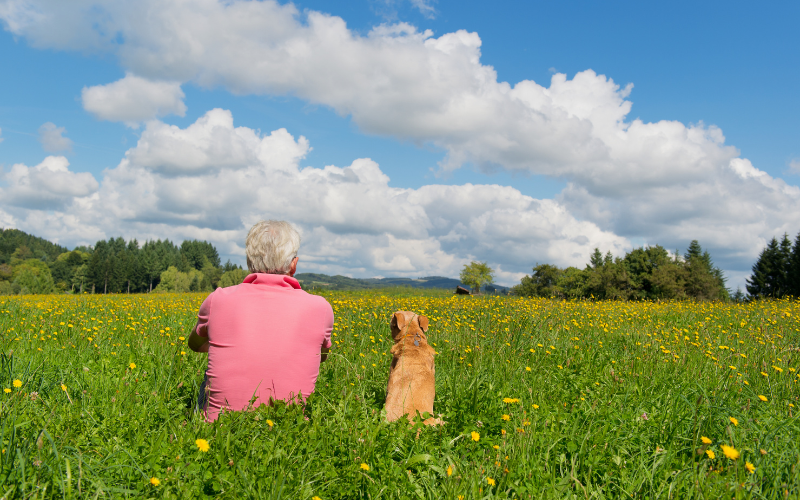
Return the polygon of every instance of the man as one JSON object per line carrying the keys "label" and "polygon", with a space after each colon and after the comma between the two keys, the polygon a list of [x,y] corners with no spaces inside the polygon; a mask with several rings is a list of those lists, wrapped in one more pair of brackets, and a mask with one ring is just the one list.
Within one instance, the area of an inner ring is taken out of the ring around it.
{"label": "man", "polygon": [[288,222],[270,220],[257,222],[250,230],[246,240],[247,265],[251,273],[239,285],[217,289],[206,298],[199,310],[197,323],[188,340],[189,347],[195,352],[208,352],[208,367],[199,402],[208,422],[215,421],[221,410],[241,410],[278,400],[301,402],[314,390],[321,362],[325,360],[331,345],[330,337],[333,325],[333,311],[326,299],[303,292],[294,276],[297,267],[300,236]]}

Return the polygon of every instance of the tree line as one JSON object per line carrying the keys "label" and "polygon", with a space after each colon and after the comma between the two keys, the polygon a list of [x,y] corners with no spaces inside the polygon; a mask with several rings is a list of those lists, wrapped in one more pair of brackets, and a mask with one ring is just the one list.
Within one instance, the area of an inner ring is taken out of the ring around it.
{"label": "tree line", "polygon": [[71,251],[47,241],[16,230],[0,230],[0,294],[13,294],[69,292],[78,293],[127,293],[160,292],[210,291],[218,287],[241,283],[247,272],[229,261],[222,266],[217,249],[208,241],[184,240],[179,246],[168,240],[147,241],[141,247],[135,238],[127,242],[121,237],[98,241],[94,247],[78,247]]}
{"label": "tree line", "polygon": [[564,269],[546,263],[535,266],[531,275],[523,277],[520,283],[511,289],[512,294],[520,296],[554,297],[569,299],[585,298],[627,300],[646,300],[691,298],[705,300],[727,300],[731,296],[725,285],[726,280],[721,269],[715,266],[709,254],[695,239],[682,257],[676,252],[672,256],[661,246],[634,249],[621,258],[615,257],[609,252],[604,255],[596,248],[584,270],[571,266]]}
{"label": "tree line", "polygon": [[761,253],[757,261],[752,267],[752,275],[746,281],[746,288],[749,295],[754,298],[776,298],[791,297],[800,298],[800,233],[798,233],[793,246],[786,232],[780,242],[774,236]]}

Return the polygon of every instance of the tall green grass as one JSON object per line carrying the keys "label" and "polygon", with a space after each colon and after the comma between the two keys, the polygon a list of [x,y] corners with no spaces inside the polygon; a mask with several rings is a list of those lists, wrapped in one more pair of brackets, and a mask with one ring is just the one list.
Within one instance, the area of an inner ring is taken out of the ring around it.
{"label": "tall green grass", "polygon": [[[193,411],[205,357],[189,351],[178,337],[187,336],[202,295],[45,297],[8,298],[0,301],[0,387],[11,390],[0,398],[0,494],[5,498],[298,498],[302,499],[389,498],[797,498],[800,487],[800,425],[797,418],[800,303],[784,301],[748,304],[568,302],[490,297],[435,296],[397,291],[323,293],[336,309],[335,345],[306,407],[281,405],[225,414],[211,425]],[[435,410],[448,423],[437,428],[385,422],[382,412],[390,361],[388,319],[398,309],[412,310],[430,317],[429,341],[437,348]],[[735,461],[725,456],[721,445],[732,446],[741,454]],[[208,441],[208,452],[198,449],[197,439]]]}

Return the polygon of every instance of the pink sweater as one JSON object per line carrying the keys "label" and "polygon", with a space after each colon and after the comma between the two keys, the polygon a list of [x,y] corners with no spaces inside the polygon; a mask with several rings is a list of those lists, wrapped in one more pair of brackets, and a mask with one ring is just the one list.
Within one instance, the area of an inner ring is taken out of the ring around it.
{"label": "pink sweater", "polygon": [[319,372],[321,349],[332,347],[330,338],[333,325],[333,310],[324,298],[308,294],[301,289],[297,280],[289,276],[255,273],[247,276],[242,284],[216,290],[207,297],[200,308],[196,330],[198,335],[209,338],[208,365],[207,372],[209,392],[206,421],[215,421],[221,409],[240,410],[247,408],[253,399],[253,407],[269,403],[271,399],[290,401],[305,398],[314,391]]}

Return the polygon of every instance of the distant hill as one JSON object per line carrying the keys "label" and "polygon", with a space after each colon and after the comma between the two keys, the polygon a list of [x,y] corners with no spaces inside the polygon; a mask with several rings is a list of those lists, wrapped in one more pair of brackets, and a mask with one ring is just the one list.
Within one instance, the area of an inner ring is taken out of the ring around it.
{"label": "distant hill", "polygon": [[[351,278],[339,275],[333,276],[314,273],[299,273],[295,275],[305,288],[322,288],[332,290],[361,290],[403,286],[414,288],[435,288],[455,290],[458,285],[465,286],[457,279],[438,276],[432,276],[415,279],[409,278],[369,278],[365,279]],[[501,293],[505,293],[510,288],[498,285],[490,285],[486,291],[492,291],[496,290]]]}
{"label": "distant hill", "polygon": [[36,258],[44,260],[46,262],[53,262],[61,254],[70,250],[64,247],[16,229],[4,229],[0,228],[0,264],[7,263],[11,260],[12,255],[17,251],[16,257],[24,260],[30,258]]}

